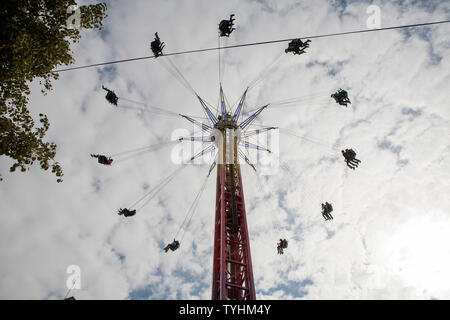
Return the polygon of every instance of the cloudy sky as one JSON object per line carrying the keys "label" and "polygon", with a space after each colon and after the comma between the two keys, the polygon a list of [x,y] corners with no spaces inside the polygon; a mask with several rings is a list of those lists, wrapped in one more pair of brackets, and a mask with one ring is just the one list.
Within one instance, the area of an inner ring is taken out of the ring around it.
{"label": "cloudy sky", "polygon": [[[253,109],[264,104],[300,97],[295,104],[276,105],[264,111],[257,125],[279,126],[279,167],[268,175],[257,175],[246,165],[242,167],[257,299],[450,299],[450,141],[449,137],[450,29],[449,24],[398,31],[385,31],[312,40],[306,55],[285,55],[286,42],[221,51],[223,87],[228,100],[234,103],[253,79],[261,79],[249,92],[246,109]],[[102,166],[89,157],[90,153],[113,154],[173,139],[181,128],[192,132],[193,126],[184,119],[111,106],[105,101],[102,83],[120,96],[158,106],[173,112],[203,117],[198,100],[157,60],[165,57],[61,73],[50,94],[42,96],[37,83],[33,83],[30,104],[33,113],[46,112],[51,124],[46,138],[58,144],[57,158],[64,170],[64,182],[58,185],[54,176],[35,167],[26,173],[8,174],[11,161],[0,157],[0,171],[5,179],[0,185],[0,299],[62,299],[67,293],[68,266],[75,265],[81,269],[81,289],[70,292],[78,299],[210,299],[215,192],[215,174],[209,178],[190,226],[179,234],[184,238],[178,251],[166,253],[161,249],[174,238],[208,172],[209,164],[186,166],[165,188],[134,217],[126,219],[116,214],[118,208],[129,206],[180,166],[173,162],[173,145],[121,161],[110,167]],[[381,27],[450,19],[449,1],[293,1],[260,0],[256,1],[126,1],[110,0],[104,31],[84,31],[81,42],[73,47],[76,65],[152,55],[148,45],[157,31],[166,45],[165,52],[174,52],[218,46],[217,24],[234,12],[237,29],[222,44],[237,44],[367,29],[368,8],[372,3],[380,8]],[[199,95],[216,107],[219,93],[218,51],[172,56],[172,60]],[[346,167],[339,150],[352,146],[363,163],[354,171]],[[352,102],[349,108],[338,106],[329,95],[340,88],[346,89]],[[332,202],[334,221],[324,221],[320,213],[320,202]],[[284,256],[277,255],[276,242],[282,237],[290,242]]]}

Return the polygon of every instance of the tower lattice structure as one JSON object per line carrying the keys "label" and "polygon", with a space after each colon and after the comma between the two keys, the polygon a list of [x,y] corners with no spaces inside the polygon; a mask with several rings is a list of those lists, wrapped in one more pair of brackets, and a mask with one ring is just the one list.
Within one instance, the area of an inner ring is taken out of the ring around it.
{"label": "tower lattice structure", "polygon": [[215,124],[217,139],[218,150],[217,181],[215,215],[214,248],[212,284],[212,300],[256,300],[249,238],[246,215],[244,195],[240,166],[238,160],[238,145],[240,137],[240,128],[234,120],[230,113],[225,113],[221,119]]}

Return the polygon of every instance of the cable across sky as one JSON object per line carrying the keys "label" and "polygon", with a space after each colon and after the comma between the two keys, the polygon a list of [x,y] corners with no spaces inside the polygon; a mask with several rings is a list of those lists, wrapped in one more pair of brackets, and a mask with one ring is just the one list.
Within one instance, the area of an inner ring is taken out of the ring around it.
{"label": "cable across sky", "polygon": [[[319,35],[305,36],[299,37],[306,39],[313,39],[346,35],[362,33],[400,29],[433,25],[441,24],[450,23],[450,20],[442,20],[444,21],[439,21],[406,25],[386,27],[385,28],[369,29],[360,30],[325,34]],[[250,43],[232,45],[226,46],[184,51],[171,53],[166,53],[162,56],[173,56],[178,55],[195,53],[218,50],[229,49],[243,47],[285,42],[294,40],[296,38],[291,38],[289,39],[284,39]],[[87,65],[56,70],[51,72],[60,72],[76,70],[108,65],[121,63],[154,58],[156,57],[153,54],[152,56],[148,56],[124,59],[120,60],[98,63]]]}

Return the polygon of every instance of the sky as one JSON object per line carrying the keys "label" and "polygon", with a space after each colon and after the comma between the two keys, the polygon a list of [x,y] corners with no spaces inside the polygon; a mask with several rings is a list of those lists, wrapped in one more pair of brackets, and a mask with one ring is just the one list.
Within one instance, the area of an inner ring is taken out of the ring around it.
{"label": "sky", "polygon": [[[313,39],[305,55],[284,54],[287,42],[224,50],[220,51],[223,63],[220,77],[218,50],[170,57],[198,94],[215,107],[218,103],[220,78],[228,101],[235,102],[254,79],[261,80],[248,93],[245,107],[248,111],[268,103],[301,97],[291,104],[274,104],[262,113],[254,127],[267,125],[281,128],[274,137],[278,165],[264,174],[257,162],[258,175],[246,164],[241,164],[257,299],[450,299],[450,141],[449,137],[450,25],[445,25]],[[33,113],[47,113],[51,125],[46,138],[58,145],[56,158],[64,170],[64,183],[57,184],[55,176],[34,166],[28,172],[9,174],[10,159],[0,157],[0,171],[4,180],[0,184],[0,299],[61,299],[68,293],[67,282],[73,274],[69,266],[78,266],[80,287],[69,292],[78,299],[211,299],[211,289],[215,188],[215,174],[211,175],[189,226],[179,234],[183,236],[179,251],[164,253],[162,248],[173,240],[208,172],[209,164],[188,165],[154,198],[131,219],[116,215],[117,210],[133,203],[180,166],[173,161],[173,145],[105,166],[96,163],[89,153],[113,154],[174,139],[181,130],[193,131],[192,124],[181,118],[114,107],[106,102],[102,84],[113,90],[120,96],[175,112],[204,118],[199,102],[162,64],[163,57],[61,73],[49,94],[42,96],[38,82],[33,82],[29,106]],[[228,45],[311,36],[328,33],[367,29],[369,5],[380,7],[380,27],[446,20],[450,18],[449,1],[262,1],[173,1],[109,1],[103,31],[83,31],[80,43],[72,46],[76,66],[105,61],[152,55],[148,47],[156,31],[165,43],[164,53],[217,47],[217,24],[234,12],[236,30],[220,44]],[[339,150],[352,147],[362,162],[355,171],[347,168]],[[350,107],[338,106],[329,95],[341,87],[349,92]],[[333,221],[323,221],[319,204],[327,201],[333,204]],[[284,255],[277,255],[276,244],[281,237],[290,241]]]}

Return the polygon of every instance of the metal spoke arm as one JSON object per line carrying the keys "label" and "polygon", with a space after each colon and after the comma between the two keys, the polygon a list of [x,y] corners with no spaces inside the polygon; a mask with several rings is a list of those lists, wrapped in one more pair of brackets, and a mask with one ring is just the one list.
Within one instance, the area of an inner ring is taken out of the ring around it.
{"label": "metal spoke arm", "polygon": [[266,105],[260,108],[254,113],[240,124],[239,127],[243,130],[250,125],[263,110],[269,106],[269,104]]}
{"label": "metal spoke arm", "polygon": [[248,148],[259,150],[266,151],[269,153],[272,153],[272,151],[267,148],[251,143],[247,141],[242,141],[244,142],[240,142],[240,145],[245,147]]}
{"label": "metal spoke arm", "polygon": [[211,131],[212,128],[211,127],[196,120],[190,117],[185,115],[179,114],[179,115],[192,123],[200,128],[204,131]]}
{"label": "metal spoke arm", "polygon": [[194,161],[193,160],[198,158],[208,153],[213,152],[216,148],[217,147],[213,144],[203,149],[203,150],[192,157],[191,157],[190,161]]}
{"label": "metal spoke arm", "polygon": [[240,115],[242,110],[243,104],[245,100],[247,92],[249,88],[247,88],[243,94],[238,105],[234,114],[233,119],[234,121],[238,121]]}
{"label": "metal spoke arm", "polygon": [[188,141],[205,142],[213,142],[215,141],[215,137],[214,136],[210,136],[200,137],[190,136],[192,137],[181,137],[177,140],[180,141]]}
{"label": "metal spoke arm", "polygon": [[218,156],[217,154],[216,157],[210,168],[207,176],[209,177],[211,173],[217,164]]}
{"label": "metal spoke arm", "polygon": [[218,121],[217,119],[208,107],[204,100],[200,97],[201,96],[196,95],[204,111],[208,118],[212,123],[213,125],[217,123]]}
{"label": "metal spoke arm", "polygon": [[239,156],[243,159],[244,159],[247,164],[252,167],[255,172],[257,172],[256,168],[255,167],[250,161],[244,153],[243,155],[243,153],[240,149],[239,152]]}
{"label": "metal spoke arm", "polygon": [[255,136],[268,131],[278,129],[278,127],[265,127],[267,128],[263,128],[255,130],[248,131],[241,137],[244,138],[244,139],[252,136]]}

